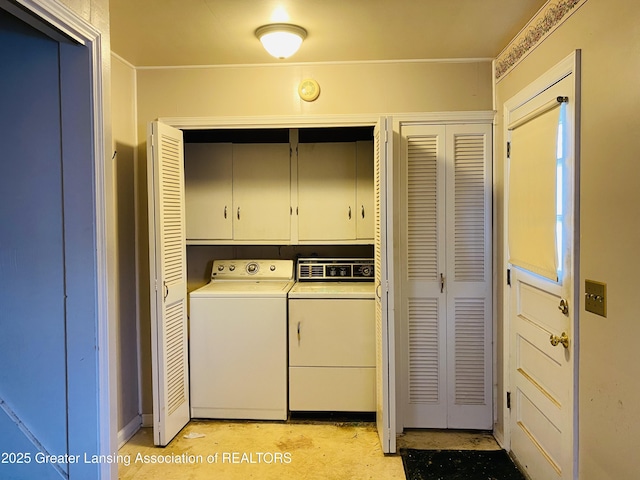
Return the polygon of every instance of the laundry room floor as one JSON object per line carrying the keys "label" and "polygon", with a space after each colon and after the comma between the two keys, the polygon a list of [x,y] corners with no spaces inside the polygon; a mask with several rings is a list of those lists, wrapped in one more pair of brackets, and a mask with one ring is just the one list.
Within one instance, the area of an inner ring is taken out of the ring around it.
{"label": "laundry room floor", "polygon": [[[227,479],[244,479],[274,480],[291,479],[327,480],[406,479],[401,455],[385,455],[381,452],[375,424],[370,422],[267,422],[191,421],[166,448],[154,447],[151,428],[142,428],[119,452],[119,480]],[[479,433],[424,431],[409,431],[398,437],[398,448],[451,449],[499,449],[490,433]]]}

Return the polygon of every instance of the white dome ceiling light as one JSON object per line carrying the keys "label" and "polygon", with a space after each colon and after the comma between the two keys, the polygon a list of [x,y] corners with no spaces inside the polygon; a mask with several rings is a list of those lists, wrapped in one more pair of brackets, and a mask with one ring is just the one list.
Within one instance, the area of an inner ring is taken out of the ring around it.
{"label": "white dome ceiling light", "polygon": [[281,23],[264,25],[258,28],[255,33],[268,53],[277,58],[284,59],[289,57],[298,51],[307,34],[305,29],[296,25]]}

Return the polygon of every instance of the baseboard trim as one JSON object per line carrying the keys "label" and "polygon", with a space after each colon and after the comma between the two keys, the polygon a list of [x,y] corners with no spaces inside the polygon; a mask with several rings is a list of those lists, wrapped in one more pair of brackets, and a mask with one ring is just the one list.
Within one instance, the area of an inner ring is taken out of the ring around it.
{"label": "baseboard trim", "polygon": [[118,432],[117,440],[118,442],[118,448],[120,448],[141,428],[142,424],[142,419],[141,415],[136,415],[125,427]]}
{"label": "baseboard trim", "polygon": [[153,414],[143,414],[141,415],[142,419],[142,427],[153,427]]}

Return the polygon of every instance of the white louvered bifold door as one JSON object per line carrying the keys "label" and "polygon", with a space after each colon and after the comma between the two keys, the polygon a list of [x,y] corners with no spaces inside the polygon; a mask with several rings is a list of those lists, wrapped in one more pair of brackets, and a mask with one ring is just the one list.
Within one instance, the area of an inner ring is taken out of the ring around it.
{"label": "white louvered bifold door", "polygon": [[393,213],[392,196],[391,160],[392,144],[391,118],[382,118],[374,130],[374,195],[375,213],[374,236],[375,280],[376,370],[376,422],[383,453],[396,453],[396,413],[395,390],[395,349],[393,299],[390,294],[393,275],[391,271],[392,262],[388,259],[393,255],[392,215]]}
{"label": "white louvered bifold door", "polygon": [[445,280],[445,289],[447,296],[447,373],[448,395],[447,427],[459,429],[492,429],[492,396],[491,279],[491,163],[491,127],[487,125],[449,125],[447,129],[447,176],[446,186],[447,234],[447,272]]}
{"label": "white louvered bifold door", "polygon": [[190,419],[189,404],[186,269],[183,139],[181,131],[158,122],[149,123],[148,153],[148,166],[150,246],[151,312],[154,439],[155,445],[166,446]]}
{"label": "white louvered bifold door", "polygon": [[404,245],[405,283],[404,293],[405,349],[407,371],[404,413],[405,426],[423,427],[427,418],[430,428],[446,428],[447,407],[446,388],[446,326],[445,322],[446,306],[440,275],[445,273],[445,199],[444,195],[445,169],[445,128],[441,126],[407,126],[402,129],[402,150],[406,165],[406,221]]}
{"label": "white louvered bifold door", "polygon": [[492,420],[491,374],[491,251],[490,234],[491,222],[490,125],[408,125],[401,128],[406,203],[404,236],[401,251],[404,257],[403,294],[404,376],[403,411],[404,427],[429,428],[491,428]]}

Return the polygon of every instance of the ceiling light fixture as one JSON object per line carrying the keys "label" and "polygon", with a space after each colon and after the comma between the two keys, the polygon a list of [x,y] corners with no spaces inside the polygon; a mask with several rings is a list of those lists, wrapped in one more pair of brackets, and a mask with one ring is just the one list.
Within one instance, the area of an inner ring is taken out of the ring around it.
{"label": "ceiling light fixture", "polygon": [[307,33],[305,29],[299,26],[290,24],[278,23],[265,25],[258,28],[255,33],[268,53],[277,58],[283,59],[291,56],[297,51],[306,37]]}

